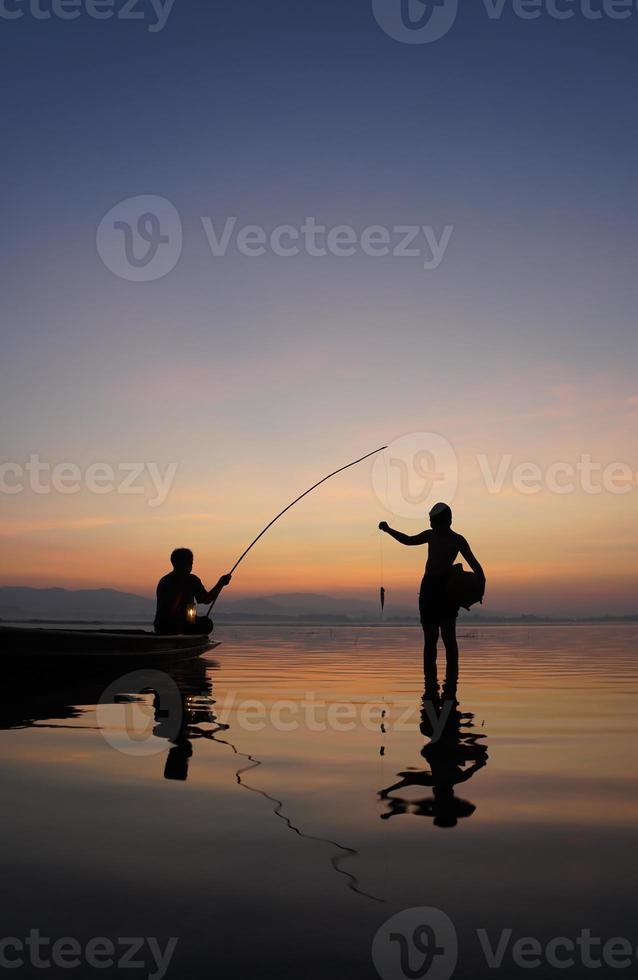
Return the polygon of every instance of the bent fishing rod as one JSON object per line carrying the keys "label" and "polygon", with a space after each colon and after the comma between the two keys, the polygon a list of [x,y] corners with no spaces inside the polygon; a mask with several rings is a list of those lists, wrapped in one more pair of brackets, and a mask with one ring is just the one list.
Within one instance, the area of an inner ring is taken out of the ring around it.
{"label": "bent fishing rod", "polygon": [[[379,453],[388,448],[387,446],[383,446],[364,456],[343,466],[324,477],[297,497],[270,521],[244,551],[232,567],[230,574],[232,575],[237,567],[243,560],[254,546],[273,525],[298,502],[329,479]],[[214,600],[209,607],[207,614],[209,617],[216,600]]]}

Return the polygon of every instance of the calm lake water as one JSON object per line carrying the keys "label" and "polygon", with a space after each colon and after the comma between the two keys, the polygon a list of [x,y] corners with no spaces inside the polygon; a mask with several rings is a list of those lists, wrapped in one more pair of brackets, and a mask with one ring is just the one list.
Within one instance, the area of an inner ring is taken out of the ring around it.
{"label": "calm lake water", "polygon": [[[449,689],[438,701],[430,683],[425,701],[420,632],[411,628],[222,628],[219,649],[173,670],[14,676],[5,686],[1,711],[3,895],[2,935],[23,943],[33,929],[48,941],[71,936],[76,946],[61,947],[47,976],[139,976],[253,978],[443,978],[453,975],[460,978],[638,975],[636,905],[638,837],[638,628],[626,626],[461,627],[461,672],[455,701]],[[26,963],[13,976],[42,976],[32,946],[2,946],[2,956]],[[121,941],[139,936],[135,954]],[[501,956],[500,970],[489,966],[489,956]],[[51,959],[51,943],[35,952]],[[168,957],[158,968],[158,949]]]}

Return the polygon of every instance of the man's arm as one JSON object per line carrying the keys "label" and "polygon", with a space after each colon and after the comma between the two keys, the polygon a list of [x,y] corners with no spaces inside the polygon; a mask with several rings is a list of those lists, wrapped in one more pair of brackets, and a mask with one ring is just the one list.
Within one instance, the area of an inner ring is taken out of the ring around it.
{"label": "man's arm", "polygon": [[379,529],[388,534],[400,543],[409,546],[423,545],[429,541],[430,530],[425,530],[416,535],[407,535],[390,527],[384,520],[379,525]]}
{"label": "man's arm", "polygon": [[224,587],[230,583],[232,577],[230,573],[220,577],[220,578],[216,584],[209,592],[205,592],[203,601],[214,604],[219,596]]}

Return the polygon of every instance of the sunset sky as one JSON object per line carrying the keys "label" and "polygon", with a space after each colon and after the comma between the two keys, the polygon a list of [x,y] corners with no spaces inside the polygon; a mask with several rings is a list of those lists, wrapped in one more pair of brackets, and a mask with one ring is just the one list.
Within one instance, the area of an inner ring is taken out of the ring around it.
{"label": "sunset sky", "polygon": [[[163,31],[151,33],[143,20],[38,20],[30,16],[2,23],[0,68],[5,119],[2,266],[0,584],[116,588],[150,595],[174,545],[191,546],[206,584],[230,567],[249,541],[289,500],[331,470],[410,433],[435,433],[449,442],[459,465],[454,527],[466,535],[488,574],[487,610],[509,613],[638,613],[636,303],[636,114],[627,77],[635,78],[638,17],[523,21],[510,11],[490,20],[481,2],[463,4],[450,34],[431,44],[402,44],[382,31],[368,2],[176,3]],[[377,495],[369,461],[326,484],[281,520],[239,569],[227,598],[291,590],[372,596],[381,583],[380,520],[414,533],[427,523],[392,511]],[[225,256],[213,256],[201,218],[209,218],[219,233],[230,216],[241,226],[300,228],[309,216],[319,225],[389,228],[412,225],[452,231],[439,267],[424,269],[430,255],[424,235],[414,242],[420,256],[312,255],[248,257],[231,241]],[[174,269],[154,281],[134,282],[108,269],[95,244],[99,225],[112,207],[143,194],[171,201],[181,219],[184,249]],[[91,493],[82,478],[79,493],[12,491],[33,454],[49,465],[74,464],[82,474],[94,463],[177,466],[167,499],[156,507],[148,475],[141,494]],[[384,540],[383,575],[390,601],[414,602],[425,553]],[[559,494],[544,485],[551,464],[575,466],[587,456],[603,468],[623,463],[622,492],[581,486]],[[522,463],[534,463],[544,475],[539,493],[524,493],[510,475]],[[479,458],[496,471],[501,460],[512,460],[500,491],[489,492]]]}

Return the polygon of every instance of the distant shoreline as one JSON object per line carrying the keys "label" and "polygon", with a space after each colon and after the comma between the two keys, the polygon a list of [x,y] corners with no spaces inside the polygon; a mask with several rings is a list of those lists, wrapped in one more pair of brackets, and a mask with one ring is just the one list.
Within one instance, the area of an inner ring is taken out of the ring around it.
{"label": "distant shoreline", "polygon": [[[266,617],[234,616],[227,619],[220,615],[215,620],[217,626],[280,627],[300,627],[304,626],[327,627],[388,628],[406,627],[421,628],[417,618],[389,617],[381,621],[348,619],[336,617]],[[586,618],[559,618],[530,616],[516,617],[464,617],[457,620],[458,627],[505,626],[583,626],[606,625],[638,625],[638,615],[626,616],[605,616]],[[0,625],[69,626],[102,627],[112,625],[152,628],[152,623],[147,619],[133,619],[113,617],[98,619],[57,619],[40,617],[19,619],[0,619]]]}
{"label": "distant shoreline", "polygon": [[[383,616],[378,601],[311,593],[276,593],[223,601],[214,611],[213,617],[218,626],[336,626],[378,627],[405,626],[420,628],[417,605],[398,600],[386,605]],[[43,624],[92,628],[116,623],[122,626],[151,628],[155,614],[155,603],[151,598],[112,589],[69,590],[62,588],[38,588],[22,586],[0,586],[0,622],[37,626]],[[469,611],[461,610],[458,621],[459,626],[515,625],[573,625],[638,624],[638,609],[635,613],[602,611],[605,606],[586,607],[588,614],[510,612],[490,603],[487,608],[476,606]]]}

